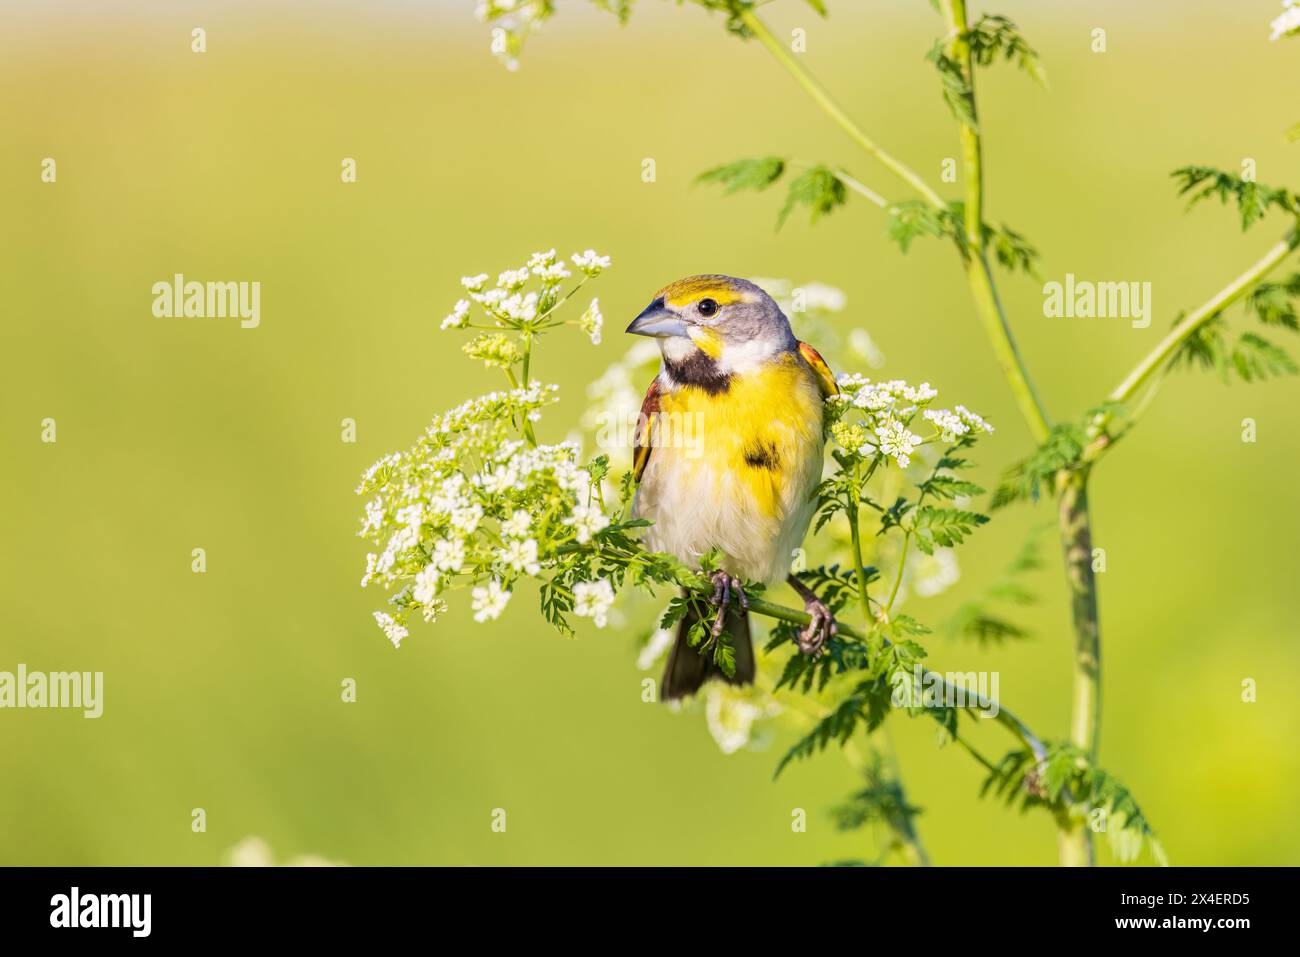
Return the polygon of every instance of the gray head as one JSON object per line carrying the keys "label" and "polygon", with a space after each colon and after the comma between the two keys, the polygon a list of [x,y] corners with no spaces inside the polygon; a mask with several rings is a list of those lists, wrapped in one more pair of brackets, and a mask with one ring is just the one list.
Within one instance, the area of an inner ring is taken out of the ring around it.
{"label": "gray head", "polygon": [[724,275],[700,275],[681,279],[661,289],[650,304],[627,328],[628,333],[658,338],[665,358],[679,361],[698,351],[717,363],[724,371],[735,371],[776,354],[798,348],[787,317],[772,298],[753,282]]}

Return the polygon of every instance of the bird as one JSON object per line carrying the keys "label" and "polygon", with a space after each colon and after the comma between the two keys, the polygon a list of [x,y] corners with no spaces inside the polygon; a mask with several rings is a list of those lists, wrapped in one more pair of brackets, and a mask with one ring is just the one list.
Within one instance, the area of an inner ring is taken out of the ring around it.
{"label": "bird", "polygon": [[[662,366],[645,394],[635,432],[633,474],[637,484],[632,516],[649,521],[643,540],[648,549],[668,553],[696,568],[711,551],[716,557],[708,639],[692,648],[688,636],[705,614],[686,601],[660,687],[662,701],[692,696],[707,680],[720,679],[736,684],[752,683],[756,672],[744,581],[772,584],[787,581],[801,597],[810,620],[797,636],[800,652],[817,655],[838,628],[830,608],[790,571],[815,510],[815,491],[823,475],[825,401],[839,392],[834,374],[816,349],[796,338],[789,321],[773,298],[753,282],[717,273],[686,277],[661,288],[625,331],[658,340]],[[734,650],[734,674],[726,674],[710,653],[725,633]]]}

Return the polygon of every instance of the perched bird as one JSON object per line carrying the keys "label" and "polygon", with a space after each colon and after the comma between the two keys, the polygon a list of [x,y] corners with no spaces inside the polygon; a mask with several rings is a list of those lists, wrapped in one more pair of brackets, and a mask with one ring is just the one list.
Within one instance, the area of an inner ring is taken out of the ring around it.
{"label": "perched bird", "polygon": [[[837,627],[828,607],[789,571],[815,510],[814,493],[823,473],[823,400],[838,391],[833,374],[816,350],[795,338],[788,320],[774,300],[753,282],[722,275],[701,275],[682,279],[663,288],[625,331],[658,339],[662,355],[661,369],[645,396],[637,429],[634,469],[638,484],[633,514],[651,520],[645,545],[693,564],[715,547],[720,553],[719,569],[712,574],[714,615],[709,640],[692,649],[687,636],[701,618],[692,610],[680,621],[660,691],[665,701],[692,694],[707,680],[719,676],[735,683],[753,682],[755,666],[743,580],[774,583],[787,579],[803,599],[812,622],[800,633],[799,648],[815,655]],[[725,676],[709,652],[725,631],[735,650],[735,676]]]}

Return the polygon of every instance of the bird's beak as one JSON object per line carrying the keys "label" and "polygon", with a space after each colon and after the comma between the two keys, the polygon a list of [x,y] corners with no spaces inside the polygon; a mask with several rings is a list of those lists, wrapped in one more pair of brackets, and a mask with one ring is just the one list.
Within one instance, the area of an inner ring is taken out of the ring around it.
{"label": "bird's beak", "polygon": [[658,338],[688,337],[687,325],[680,317],[665,306],[662,297],[655,300],[633,320],[626,330],[627,333]]}

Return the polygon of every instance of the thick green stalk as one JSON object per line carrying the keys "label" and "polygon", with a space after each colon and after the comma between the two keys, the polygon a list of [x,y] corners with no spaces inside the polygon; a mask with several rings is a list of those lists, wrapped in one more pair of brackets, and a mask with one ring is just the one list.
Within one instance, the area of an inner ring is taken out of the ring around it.
{"label": "thick green stalk", "polygon": [[964,256],[964,264],[971,293],[996,359],[1035,441],[1041,444],[1047,437],[1051,428],[1043,405],[1013,338],[983,249],[969,249]]}
{"label": "thick green stalk", "polygon": [[[1100,648],[1095,579],[1091,566],[1090,526],[1084,473],[1076,482],[1071,475],[1061,498],[1060,525],[1067,575],[1071,585],[1072,619],[1075,633],[1074,686],[1072,713],[1072,741],[1095,756],[1100,694]],[[984,245],[982,147],[979,131],[975,123],[959,121],[965,173],[964,231],[963,258],[973,296],[1000,365],[1036,442],[1042,443],[1051,431],[1049,421],[1014,341],[994,283]],[[972,58],[965,0],[946,0],[947,14],[953,31],[947,52],[960,69],[969,91],[968,105],[971,117],[978,121],[974,67]],[[1080,818],[1062,815],[1058,835],[1059,860],[1066,866],[1093,864],[1091,837]],[[1081,542],[1085,547],[1080,561],[1078,550]]]}
{"label": "thick green stalk", "polygon": [[[959,134],[963,155],[964,187],[964,242],[960,244],[964,266],[973,299],[1002,372],[1012,390],[1014,398],[1036,442],[1041,443],[1048,436],[1050,425],[1044,407],[1017,347],[995,285],[984,246],[982,151],[981,137],[977,126],[967,122],[959,122]],[[975,78],[969,42],[965,0],[948,0],[948,16],[953,32],[947,53],[958,65],[969,90],[969,110],[973,119],[978,117],[975,89]]]}
{"label": "thick green stalk", "polygon": [[[1088,470],[1062,472],[1058,478],[1059,522],[1075,635],[1073,662],[1073,686],[1070,740],[1095,763],[1099,747],[1101,692],[1101,652],[1096,577],[1094,572],[1087,490]],[[1064,822],[1059,836],[1060,862],[1068,866],[1091,866],[1094,862],[1091,834],[1080,815]]]}
{"label": "thick green stalk", "polygon": [[[963,146],[966,163],[967,239],[961,244],[965,252],[963,259],[972,295],[1000,366],[1036,441],[1043,441],[1050,428],[1043,407],[1014,342],[982,248],[982,229],[979,224],[982,213],[982,177],[977,130],[963,127]],[[775,36],[751,8],[739,11],[741,21],[827,115],[859,146],[915,190],[936,210],[947,211],[948,205],[920,175],[876,144],[835,101],[828,92]],[[969,48],[964,39],[965,6],[961,2],[962,42],[969,65]]]}

